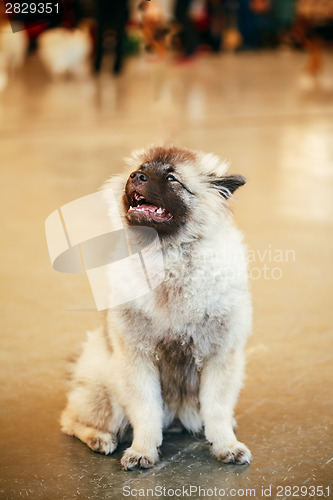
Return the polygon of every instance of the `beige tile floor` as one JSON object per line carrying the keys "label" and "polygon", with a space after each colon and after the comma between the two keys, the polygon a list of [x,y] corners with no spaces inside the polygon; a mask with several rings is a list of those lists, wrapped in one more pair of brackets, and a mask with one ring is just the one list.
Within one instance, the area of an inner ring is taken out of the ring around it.
{"label": "beige tile floor", "polygon": [[[288,485],[306,498],[321,497],[321,490],[333,499],[332,398],[333,355],[332,268],[333,244],[333,89],[300,91],[297,83],[305,56],[301,53],[263,53],[201,58],[195,65],[162,67],[134,59],[128,62],[125,74],[116,80],[104,72],[98,80],[51,82],[33,55],[23,70],[0,96],[1,222],[2,227],[1,262],[2,287],[1,298],[1,451],[0,486],[1,498],[89,499],[122,498],[129,488],[186,487],[182,495],[175,493],[172,498],[218,498],[247,496],[255,498],[288,498]],[[58,274],[51,267],[45,242],[44,223],[47,216],[63,204],[95,191],[106,178],[122,168],[122,160],[132,149],[166,139],[185,146],[214,152],[231,160],[231,170],[248,176],[248,185],[239,191],[236,218],[249,243],[254,310],[254,331],[248,345],[247,379],[237,407],[239,437],[250,446],[254,459],[250,467],[234,467],[214,462],[203,439],[182,435],[166,436],[160,464],[153,471],[126,473],[119,468],[120,450],[111,458],[95,454],[75,439],[60,434],[58,418],[66,397],[66,359],[84,339],[86,330],[99,325],[86,276]],[[328,76],[333,73],[333,62],[327,54],[325,70]],[[220,490],[220,495],[211,497],[209,488]]]}

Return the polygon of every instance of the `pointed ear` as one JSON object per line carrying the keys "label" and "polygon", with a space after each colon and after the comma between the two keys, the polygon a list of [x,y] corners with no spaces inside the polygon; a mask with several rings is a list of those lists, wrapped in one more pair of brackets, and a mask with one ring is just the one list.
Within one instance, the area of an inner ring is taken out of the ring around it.
{"label": "pointed ear", "polygon": [[220,177],[212,181],[212,183],[218,190],[223,197],[227,199],[231,197],[236,189],[245,184],[247,181],[246,177],[239,175],[225,175],[227,176]]}

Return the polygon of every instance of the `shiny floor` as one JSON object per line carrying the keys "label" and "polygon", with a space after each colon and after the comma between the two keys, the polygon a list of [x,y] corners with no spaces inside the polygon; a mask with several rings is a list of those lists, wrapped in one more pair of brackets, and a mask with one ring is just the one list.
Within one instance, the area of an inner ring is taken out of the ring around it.
{"label": "shiny floor", "polygon": [[[267,52],[252,54],[208,56],[188,65],[163,65],[136,59],[129,60],[124,74],[115,80],[106,70],[97,79],[51,81],[34,55],[0,96],[1,226],[1,276],[1,435],[0,498],[93,499],[136,497],[159,498],[204,498],[241,497],[285,499],[291,495],[306,498],[333,497],[332,395],[333,363],[332,259],[333,251],[333,88],[327,84],[333,75],[333,60],[326,54],[326,84],[302,90],[298,82],[306,59],[303,53]],[[77,350],[87,331],[99,325],[100,317],[95,310],[86,276],[59,274],[51,268],[45,240],[44,221],[51,212],[67,202],[96,191],[103,181],[122,167],[122,158],[135,148],[166,140],[195,149],[214,152],[231,160],[231,170],[248,176],[248,185],[240,190],[234,215],[248,242],[254,307],[254,329],[247,348],[247,378],[237,406],[238,436],[252,450],[253,462],[249,467],[224,465],[211,458],[205,440],[184,434],[166,435],[159,465],[150,471],[123,472],[120,466],[121,449],[111,456],[96,455],[76,439],[60,434],[58,419],[65,402],[67,357]]]}

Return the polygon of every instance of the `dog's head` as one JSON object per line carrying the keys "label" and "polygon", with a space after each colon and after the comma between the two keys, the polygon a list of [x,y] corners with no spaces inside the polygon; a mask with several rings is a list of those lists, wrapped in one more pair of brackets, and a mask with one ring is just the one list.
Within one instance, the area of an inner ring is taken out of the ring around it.
{"label": "dog's head", "polygon": [[166,147],[152,147],[146,150],[135,152],[129,162],[132,170],[127,180],[123,196],[123,204],[128,224],[138,226],[148,226],[154,228],[162,237],[175,235],[183,228],[194,234],[202,234],[204,229],[229,211],[227,200],[232,197],[235,190],[247,181],[244,177],[237,175],[225,175],[228,165],[213,154],[205,154],[171,146]]}

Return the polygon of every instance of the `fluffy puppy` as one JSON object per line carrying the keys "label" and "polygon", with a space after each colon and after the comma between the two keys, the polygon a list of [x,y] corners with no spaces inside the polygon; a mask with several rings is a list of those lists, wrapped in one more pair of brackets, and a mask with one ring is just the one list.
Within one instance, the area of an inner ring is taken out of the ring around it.
{"label": "fluffy puppy", "polygon": [[71,391],[61,421],[63,431],[80,439],[95,451],[108,454],[113,452],[126,427],[131,426],[133,430],[133,443],[123,454],[121,465],[126,470],[151,467],[158,461],[158,450],[162,442],[162,432],[177,418],[189,432],[197,433],[203,429],[214,456],[224,463],[247,464],[251,459],[251,453],[245,445],[237,440],[233,428],[233,412],[242,383],[244,362],[244,345],[251,329],[251,302],[248,289],[246,254],[241,234],[234,226],[228,200],[236,189],[247,181],[243,176],[226,174],[227,164],[213,155],[170,146],[166,147],[154,147],[134,153],[129,163],[130,169],[126,177],[111,180],[106,186],[118,192],[125,223],[131,226],[150,226],[159,233],[164,260],[165,280],[148,294],[108,311],[105,326],[90,336],[74,369]]}

